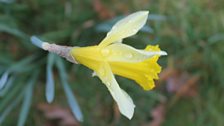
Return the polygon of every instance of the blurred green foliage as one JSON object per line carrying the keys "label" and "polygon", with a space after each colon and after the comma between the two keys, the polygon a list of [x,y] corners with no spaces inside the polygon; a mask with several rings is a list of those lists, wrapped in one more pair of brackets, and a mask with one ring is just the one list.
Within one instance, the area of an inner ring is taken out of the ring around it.
{"label": "blurred green foliage", "polygon": [[[59,105],[68,107],[65,97],[70,94],[62,93],[63,89],[70,90],[70,88],[65,86],[67,82],[76,96],[84,115],[84,121],[80,125],[97,125],[99,126],[112,125],[122,126],[127,125],[133,126],[140,125],[146,125],[153,120],[150,113],[156,105],[160,103],[162,99],[166,98],[169,106],[166,110],[166,116],[163,125],[168,126],[224,126],[224,107],[223,93],[224,85],[224,56],[224,15],[223,0],[160,0],[123,0],[103,1],[104,10],[97,11],[97,0],[62,0],[58,1],[50,0],[40,0],[36,1],[24,0],[0,0],[0,76],[4,75],[5,72],[9,72],[9,80],[4,88],[0,92],[0,122],[3,126],[14,125],[23,125],[24,117],[20,115],[29,115],[26,124],[35,126],[44,125],[45,121],[43,116],[37,109],[37,104],[45,102],[45,92],[47,60],[48,53],[37,48],[30,43],[29,37],[34,34],[38,35],[44,40],[64,45],[84,46],[97,44],[102,39],[113,24],[125,14],[134,12],[140,10],[149,10],[151,14],[145,28],[136,36],[129,38],[123,41],[138,48],[142,48],[149,44],[159,44],[162,50],[168,51],[168,57],[161,57],[160,64],[165,68],[173,65],[176,69],[190,73],[200,75],[200,80],[198,83],[198,95],[191,98],[182,98],[174,104],[170,105],[174,94],[167,92],[164,84],[158,85],[156,89],[152,91],[144,91],[134,82],[117,76],[119,83],[132,97],[136,105],[135,115],[131,121],[122,116],[119,120],[116,120],[116,114],[114,113],[113,100],[105,87],[100,80],[91,76],[92,72],[86,68],[80,65],[74,65],[65,61],[59,61],[66,65],[68,82],[61,74],[61,69],[60,65],[52,69],[55,80],[55,99],[53,103]],[[101,16],[102,11],[109,11],[113,16]],[[33,96],[31,105],[29,102],[31,93]],[[21,106],[21,110],[14,107]],[[168,65],[167,61],[173,61]],[[35,83],[34,87],[30,86]]]}

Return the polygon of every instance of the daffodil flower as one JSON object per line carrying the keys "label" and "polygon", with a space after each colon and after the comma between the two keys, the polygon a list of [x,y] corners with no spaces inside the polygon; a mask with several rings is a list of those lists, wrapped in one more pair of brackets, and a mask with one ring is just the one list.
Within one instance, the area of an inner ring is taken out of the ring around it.
{"label": "daffodil flower", "polygon": [[119,108],[120,112],[128,118],[131,119],[133,115],[135,106],[131,98],[125,91],[121,89],[116,80],[113,74],[122,76],[134,80],[139,84],[146,90],[151,90],[154,86],[154,79],[159,79],[157,74],[161,71],[161,67],[156,63],[160,55],[166,55],[166,52],[160,50],[158,46],[148,46],[143,50],[134,48],[128,45],[122,43],[123,39],[136,34],[143,26],[146,23],[148,15],[148,11],[141,11],[132,14],[121,20],[114,25],[111,30],[107,34],[107,35],[102,41],[99,45],[95,46],[81,47],[74,47],[70,52],[73,58],[79,63],[84,65],[93,70],[95,74],[99,77],[108,89],[116,102]]}
{"label": "daffodil flower", "polygon": [[42,48],[51,52],[56,53],[70,61],[74,63],[78,63],[83,65],[93,70],[95,75],[99,77],[105,85],[111,94],[113,98],[116,102],[121,113],[129,119],[133,118],[134,110],[135,106],[131,98],[125,91],[121,89],[115,78],[114,74],[125,77],[131,79],[135,81],[145,90],[151,90],[155,85],[153,80],[158,79],[158,74],[161,70],[161,68],[157,62],[159,56],[168,54],[164,51],[161,51],[158,46],[153,46],[149,45],[144,49],[136,49],[128,45],[122,43],[123,39],[134,35],[141,29],[146,22],[148,17],[148,11],[140,11],[130,15],[123,19],[117,22],[107,34],[107,36],[101,41],[99,45],[94,46],[82,47],[68,47],[51,44],[45,42],[40,45],[40,40],[35,37],[32,37],[31,40],[34,44]]}

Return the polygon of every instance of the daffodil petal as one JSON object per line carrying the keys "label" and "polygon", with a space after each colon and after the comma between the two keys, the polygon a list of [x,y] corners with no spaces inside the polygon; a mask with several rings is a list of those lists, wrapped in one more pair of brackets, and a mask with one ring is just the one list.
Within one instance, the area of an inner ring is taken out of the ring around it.
{"label": "daffodil petal", "polygon": [[104,39],[99,45],[100,46],[106,46],[113,43],[122,41],[122,39],[136,34],[143,26],[146,22],[148,17],[148,11],[140,11],[135,13],[134,13],[119,21],[113,26],[111,30]]}
{"label": "daffodil petal", "polygon": [[106,86],[110,92],[112,96],[116,102],[121,113],[129,119],[131,119],[133,117],[134,111],[135,106],[131,98],[125,91],[121,89],[116,80],[113,74],[109,65],[109,64],[106,63],[102,63],[99,68],[96,72],[99,77]]}
{"label": "daffodil petal", "polygon": [[103,54],[107,60],[107,61],[118,62],[140,62],[145,60],[153,56],[158,55],[158,56],[163,55],[167,55],[167,53],[163,51],[157,50],[159,51],[148,51],[144,50],[136,49],[128,45],[120,43],[116,43],[108,46],[103,49],[102,53],[106,52],[108,54]]}

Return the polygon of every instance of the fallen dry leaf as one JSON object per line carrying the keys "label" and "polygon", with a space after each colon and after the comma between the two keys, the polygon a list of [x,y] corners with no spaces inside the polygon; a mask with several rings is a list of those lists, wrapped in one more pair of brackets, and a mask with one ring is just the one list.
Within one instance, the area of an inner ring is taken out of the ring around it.
{"label": "fallen dry leaf", "polygon": [[172,76],[178,71],[173,68],[169,67],[165,69],[160,73],[159,77],[160,75],[160,81],[165,81]]}
{"label": "fallen dry leaf", "polygon": [[189,77],[183,85],[176,93],[177,96],[184,96],[182,95],[189,96],[196,96],[198,92],[197,89],[196,84],[198,83],[199,77],[200,76],[189,76]]}
{"label": "fallen dry leaf", "polygon": [[198,75],[192,75],[187,72],[185,72],[169,67],[162,71],[160,75],[161,79],[161,81],[165,81],[166,85],[166,90],[168,93],[172,93],[176,94],[171,98],[169,105],[169,107],[173,106],[173,104],[174,104],[178,101],[180,97],[193,97],[198,95],[198,83],[200,76]]}
{"label": "fallen dry leaf", "polygon": [[37,108],[42,112],[43,112],[43,113],[45,117],[49,122],[48,122],[47,126],[79,126],[79,123],[78,122],[74,117],[69,109],[65,108],[62,107],[57,105],[52,105],[43,103],[39,103],[41,104],[38,104]]}
{"label": "fallen dry leaf", "polygon": [[149,126],[159,126],[164,122],[165,118],[165,112],[166,108],[165,110],[165,105],[166,104],[162,103],[160,104],[153,109],[151,113],[151,115],[153,118],[154,119],[150,122]]}
{"label": "fallen dry leaf", "polygon": [[161,126],[165,119],[166,111],[166,104],[162,102],[163,103],[158,104],[154,109],[153,108],[151,112],[152,120],[151,122],[150,120],[150,122],[143,125],[141,126]]}
{"label": "fallen dry leaf", "polygon": [[185,96],[187,97],[192,96],[196,96],[198,91],[197,90],[197,86],[196,86],[198,82],[199,78],[199,76],[189,75],[188,73],[184,72],[178,72],[176,73],[172,76],[167,79],[166,84],[167,82],[166,88],[167,86],[167,90],[168,92],[172,92],[174,93],[178,96]]}
{"label": "fallen dry leaf", "polygon": [[181,96],[185,96],[187,97],[192,96],[196,96],[198,91],[197,90],[197,85],[199,78],[199,76],[197,75],[190,75],[189,73],[174,69],[175,68],[167,68],[163,70],[160,75],[160,79],[161,81],[165,81],[166,85],[166,88],[167,92],[171,93],[175,93],[178,97]]}

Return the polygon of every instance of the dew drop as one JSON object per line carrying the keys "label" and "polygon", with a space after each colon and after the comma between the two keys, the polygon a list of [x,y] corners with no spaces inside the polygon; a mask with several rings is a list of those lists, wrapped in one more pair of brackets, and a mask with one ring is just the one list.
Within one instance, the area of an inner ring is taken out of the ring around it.
{"label": "dew drop", "polygon": [[128,58],[132,58],[133,56],[133,54],[132,53],[128,53],[124,55]]}
{"label": "dew drop", "polygon": [[99,72],[99,74],[103,77],[105,77],[106,74],[104,69],[101,69]]}
{"label": "dew drop", "polygon": [[110,87],[112,86],[112,83],[109,78],[107,78],[105,84]]}
{"label": "dew drop", "polygon": [[103,49],[102,48],[101,53],[103,56],[108,56],[110,52],[108,49]]}
{"label": "dew drop", "polygon": [[133,29],[132,32],[135,32],[133,33],[137,32],[137,29]]}

